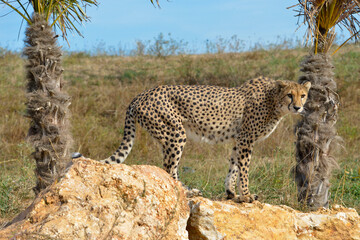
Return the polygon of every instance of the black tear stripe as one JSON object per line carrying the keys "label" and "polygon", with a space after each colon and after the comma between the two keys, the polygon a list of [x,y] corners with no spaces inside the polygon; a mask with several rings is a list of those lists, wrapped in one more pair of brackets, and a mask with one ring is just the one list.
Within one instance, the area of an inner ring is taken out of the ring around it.
{"label": "black tear stripe", "polygon": [[290,112],[290,106],[293,102],[293,98],[291,98],[291,101],[289,105],[288,104],[288,109]]}

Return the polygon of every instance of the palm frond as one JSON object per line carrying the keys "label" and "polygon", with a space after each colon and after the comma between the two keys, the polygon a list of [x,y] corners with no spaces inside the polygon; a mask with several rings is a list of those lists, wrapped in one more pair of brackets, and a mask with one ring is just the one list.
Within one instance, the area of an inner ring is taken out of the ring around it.
{"label": "palm frond", "polygon": [[[28,11],[26,6],[31,4],[33,12],[43,15],[47,22],[52,18],[51,26],[55,28],[60,30],[64,39],[67,40],[67,31],[74,31],[81,36],[83,36],[77,27],[77,25],[82,25],[82,23],[90,20],[86,13],[86,8],[93,5],[97,6],[98,4],[97,0],[0,0],[0,6],[2,4],[7,6],[17,13],[25,20],[30,24],[32,24],[31,12]],[[155,7],[155,3],[160,8],[159,0],[149,0]]]}
{"label": "palm frond", "polygon": [[299,18],[298,25],[303,24],[307,26],[306,41],[315,45],[315,54],[319,51],[324,53],[328,52],[335,38],[335,27],[337,26],[342,30],[348,31],[351,36],[355,41],[359,41],[360,19],[360,0],[298,0],[298,4],[291,7],[297,7],[296,11]]}
{"label": "palm frond", "polygon": [[[159,0],[156,0],[156,3],[158,7],[160,7],[159,2]],[[153,5],[155,6],[154,1],[152,0],[150,0]]]}
{"label": "palm frond", "polygon": [[[28,15],[26,9],[24,7],[24,5],[20,4],[20,6],[16,7],[9,2],[10,1],[0,0],[1,2],[9,7],[14,11],[17,13],[30,24],[31,24],[31,19]],[[20,8],[25,9],[25,13],[25,14],[20,11],[19,8]],[[26,15],[28,16],[25,16]]]}
{"label": "palm frond", "polygon": [[[30,24],[32,24],[32,18],[30,17],[33,12],[43,15],[46,21],[50,22],[51,26],[61,31],[64,38],[66,41],[67,31],[74,31],[81,36],[81,34],[76,25],[81,25],[82,23],[90,20],[86,13],[86,8],[93,5],[97,6],[98,4],[97,0],[29,0],[15,0],[0,0],[0,5],[2,4],[6,5],[12,9],[20,15],[24,19]],[[29,1],[32,7],[32,12],[28,11],[26,7],[29,3]]]}

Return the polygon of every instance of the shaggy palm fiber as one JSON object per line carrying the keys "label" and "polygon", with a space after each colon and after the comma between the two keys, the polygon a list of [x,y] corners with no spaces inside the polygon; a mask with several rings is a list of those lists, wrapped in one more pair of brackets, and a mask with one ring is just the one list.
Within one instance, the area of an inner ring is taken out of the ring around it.
{"label": "shaggy palm fiber", "polygon": [[62,54],[61,49],[57,44],[56,37],[52,29],[49,25],[41,16],[34,14],[32,21],[34,23],[27,27],[26,32],[24,54],[27,58],[26,70],[27,86],[27,111],[26,116],[31,119],[30,128],[28,134],[28,139],[33,145],[35,149],[33,156],[36,161],[36,166],[37,184],[34,188],[35,193],[37,194],[51,184],[62,172],[71,159],[69,156],[69,151],[72,141],[71,135],[69,133],[69,113],[70,97],[62,90],[63,85],[61,59]]}
{"label": "shaggy palm fiber", "polygon": [[329,203],[329,194],[331,172],[337,165],[336,160],[333,155],[334,151],[341,141],[341,139],[337,134],[335,126],[337,119],[339,102],[339,98],[336,92],[336,83],[333,79],[334,75],[330,57],[325,54],[313,54],[306,57],[301,65],[301,71],[303,74],[299,79],[299,83],[310,81],[312,84],[307,101],[304,107],[305,110],[301,121],[297,125],[295,129],[297,138],[296,149],[296,156],[297,164],[295,170],[295,178],[298,189],[298,200],[306,204],[312,211],[321,207],[328,207]]}

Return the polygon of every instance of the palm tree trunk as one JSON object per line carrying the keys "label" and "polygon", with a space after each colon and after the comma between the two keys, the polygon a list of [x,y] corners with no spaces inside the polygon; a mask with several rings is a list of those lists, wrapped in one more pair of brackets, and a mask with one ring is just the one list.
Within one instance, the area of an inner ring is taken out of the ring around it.
{"label": "palm tree trunk", "polygon": [[61,59],[62,54],[61,49],[57,44],[56,37],[52,29],[49,25],[40,15],[34,14],[33,19],[33,24],[27,27],[26,32],[24,54],[27,58],[26,72],[27,82],[27,115],[31,120],[30,128],[28,134],[28,139],[33,145],[35,149],[33,156],[36,161],[36,167],[37,183],[33,190],[37,194],[51,184],[62,173],[66,166],[71,160],[69,156],[69,151],[72,141],[71,135],[69,133],[69,112],[70,98],[62,89],[63,85]]}
{"label": "palm tree trunk", "polygon": [[308,55],[301,65],[301,69],[302,75],[299,79],[300,84],[308,80],[312,83],[302,120],[297,124],[296,129],[297,140],[296,147],[296,156],[297,164],[295,170],[295,178],[298,189],[298,198],[299,202],[305,203],[311,210],[315,210],[321,207],[328,207],[330,192],[329,193],[331,172],[337,165],[336,160],[332,154],[335,147],[341,139],[337,134],[335,126],[337,119],[339,102],[339,98],[337,94],[337,85],[333,78],[334,74],[330,56],[326,54],[321,53]]}

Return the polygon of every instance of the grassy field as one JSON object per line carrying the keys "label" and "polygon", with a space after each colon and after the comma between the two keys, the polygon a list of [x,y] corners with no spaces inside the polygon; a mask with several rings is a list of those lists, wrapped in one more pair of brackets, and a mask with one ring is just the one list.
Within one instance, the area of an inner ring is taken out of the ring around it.
{"label": "grassy field", "polygon": [[[211,84],[231,87],[239,85],[246,80],[262,75],[276,79],[286,79],[296,81],[299,75],[299,64],[308,51],[304,49],[294,49],[290,50],[275,46],[269,50],[262,50],[240,53],[170,56],[163,59],[149,56],[128,57],[110,56],[90,56],[83,53],[69,54],[64,57],[65,78],[68,82],[67,91],[72,97],[71,112],[72,131],[75,142],[74,149],[93,159],[102,159],[107,157],[118,147],[123,133],[125,111],[132,98],[142,91],[160,84]],[[19,55],[0,50],[0,224],[12,218],[29,204],[34,196],[32,191],[35,181],[33,170],[35,165],[31,157],[32,148],[25,140],[29,122],[24,116],[25,109],[23,60]],[[360,47],[348,46],[340,51],[334,58],[336,79],[342,103],[338,123],[338,134],[344,138],[344,149],[340,149],[338,157],[339,169],[334,171],[331,193],[332,204],[340,204],[360,210],[360,51]],[[300,209],[296,199],[296,188],[292,171],[295,164],[293,127],[297,120],[295,116],[287,116],[274,133],[267,139],[256,146],[250,170],[250,190],[260,196],[261,201],[273,204],[283,204]],[[224,196],[224,181],[228,168],[228,160],[232,145],[210,145],[188,141],[180,165],[180,178],[187,185],[200,189],[207,198],[219,199]],[[139,127],[134,147],[125,164],[147,164],[162,166],[162,158],[160,146],[150,137],[148,133]]]}

